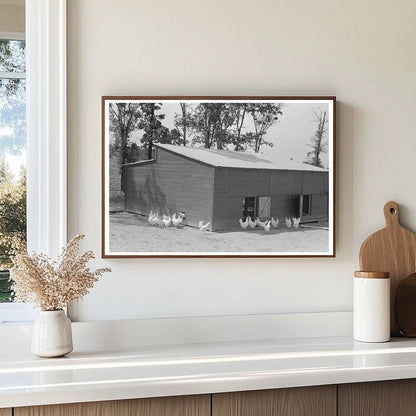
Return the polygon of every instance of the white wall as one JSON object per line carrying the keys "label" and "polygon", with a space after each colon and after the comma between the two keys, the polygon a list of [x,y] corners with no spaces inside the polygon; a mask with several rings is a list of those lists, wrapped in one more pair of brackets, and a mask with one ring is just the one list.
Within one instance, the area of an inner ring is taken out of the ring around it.
{"label": "white wall", "polygon": [[85,246],[100,254],[100,95],[336,95],[338,99],[337,152],[337,259],[174,259],[96,260],[95,265],[111,265],[113,273],[102,278],[90,295],[78,307],[78,319],[85,320],[230,314],[351,310],[351,278],[358,263],[358,252],[362,239],[384,224],[382,209],[385,202],[393,198],[401,204],[403,224],[416,230],[416,203],[414,158],[416,151],[416,26],[414,20],[416,5],[415,1],[354,0],[343,2],[328,0],[261,0],[173,0],[169,1],[93,0],[68,0],[69,194],[69,236],[81,231],[87,235]]}

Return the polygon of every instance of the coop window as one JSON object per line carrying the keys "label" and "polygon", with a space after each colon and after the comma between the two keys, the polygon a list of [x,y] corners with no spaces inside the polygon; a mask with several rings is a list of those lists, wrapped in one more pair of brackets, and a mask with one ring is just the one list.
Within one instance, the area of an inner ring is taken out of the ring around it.
{"label": "coop window", "polygon": [[302,215],[311,215],[311,209],[312,195],[302,195]]}

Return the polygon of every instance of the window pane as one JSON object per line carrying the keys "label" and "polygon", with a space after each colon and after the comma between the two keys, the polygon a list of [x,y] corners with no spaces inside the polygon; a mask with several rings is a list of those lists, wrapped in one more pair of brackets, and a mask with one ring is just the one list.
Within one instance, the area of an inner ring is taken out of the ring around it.
{"label": "window pane", "polygon": [[[26,141],[26,79],[0,79],[0,160],[10,154],[15,156],[25,151]],[[16,159],[10,159],[11,162],[16,163]]]}
{"label": "window pane", "polygon": [[303,215],[309,215],[311,214],[310,209],[311,196],[309,195],[303,195],[303,199],[302,212]]}
{"label": "window pane", "polygon": [[[26,173],[25,169],[26,163],[26,83],[25,79],[19,79],[1,78],[0,83],[0,302],[7,302],[12,300],[8,270],[11,265],[10,255],[18,244],[25,244],[26,240]],[[24,70],[24,63],[20,62],[25,52],[19,54],[17,49],[8,49],[1,46],[5,44],[0,42],[0,71],[9,70],[13,71]],[[15,64],[12,59],[16,59]]]}
{"label": "window pane", "polygon": [[0,72],[19,72],[21,73],[26,71],[25,46],[25,41],[15,40],[0,40]]}

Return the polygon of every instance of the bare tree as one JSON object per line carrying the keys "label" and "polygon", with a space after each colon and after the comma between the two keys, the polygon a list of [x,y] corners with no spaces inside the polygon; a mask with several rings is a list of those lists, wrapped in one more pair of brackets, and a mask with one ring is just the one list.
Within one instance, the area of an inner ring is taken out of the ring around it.
{"label": "bare tree", "polygon": [[234,124],[235,126],[232,141],[234,145],[234,151],[244,151],[245,149],[244,143],[246,142],[246,138],[242,131],[247,113],[248,109],[249,109],[248,104],[242,103],[238,103],[234,104],[231,104],[231,108],[234,116]]}
{"label": "bare tree", "polygon": [[182,143],[184,147],[185,146],[187,145],[187,126],[188,122],[187,117],[187,105],[184,101],[180,103],[181,111],[181,120],[176,123],[176,126],[178,129],[179,125],[182,129],[182,135],[183,139]]}
{"label": "bare tree", "polygon": [[153,144],[158,141],[158,138],[161,133],[161,129],[163,128],[161,121],[165,119],[165,114],[157,112],[162,108],[162,103],[149,103],[147,104],[140,104],[142,115],[141,119],[138,125],[140,129],[144,130],[144,133],[140,141],[147,150],[147,158],[152,160],[153,154]]}
{"label": "bare tree", "polygon": [[130,135],[138,126],[139,121],[142,116],[141,110],[139,104],[131,103],[125,103],[122,102],[118,103],[112,103],[109,105],[110,123],[110,131],[114,133],[114,141],[111,147],[112,155],[118,155],[119,157],[120,166],[128,161],[128,147]]}
{"label": "bare tree", "polygon": [[109,106],[110,126],[110,130],[114,135],[114,140],[110,147],[110,155],[117,158],[118,156],[121,176],[121,190],[124,191],[125,182],[124,179],[124,170],[122,166],[124,164],[130,162],[129,157],[129,139],[132,132],[137,129],[139,121],[142,116],[141,110],[139,104],[131,103],[124,103],[111,103]]}
{"label": "bare tree", "polygon": [[311,143],[307,145],[313,149],[307,153],[307,158],[305,162],[311,165],[319,167],[324,168],[321,158],[322,154],[327,152],[328,145],[327,141],[328,125],[328,121],[327,112],[323,112],[317,109],[314,112],[316,118],[315,121],[317,123],[317,127],[314,135],[311,139]]}
{"label": "bare tree", "polygon": [[249,104],[248,111],[252,119],[254,126],[254,131],[251,136],[251,145],[257,154],[260,150],[261,146],[266,145],[272,147],[273,143],[266,141],[265,138],[267,132],[273,125],[277,123],[280,115],[282,115],[283,103],[276,104],[264,103],[256,103],[254,104]]}

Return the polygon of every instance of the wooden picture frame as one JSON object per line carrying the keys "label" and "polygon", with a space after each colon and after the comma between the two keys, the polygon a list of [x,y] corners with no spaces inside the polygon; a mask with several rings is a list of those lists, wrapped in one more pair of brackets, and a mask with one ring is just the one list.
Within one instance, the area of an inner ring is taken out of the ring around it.
{"label": "wooden picture frame", "polygon": [[102,258],[265,257],[335,257],[336,97],[330,96],[102,96]]}

